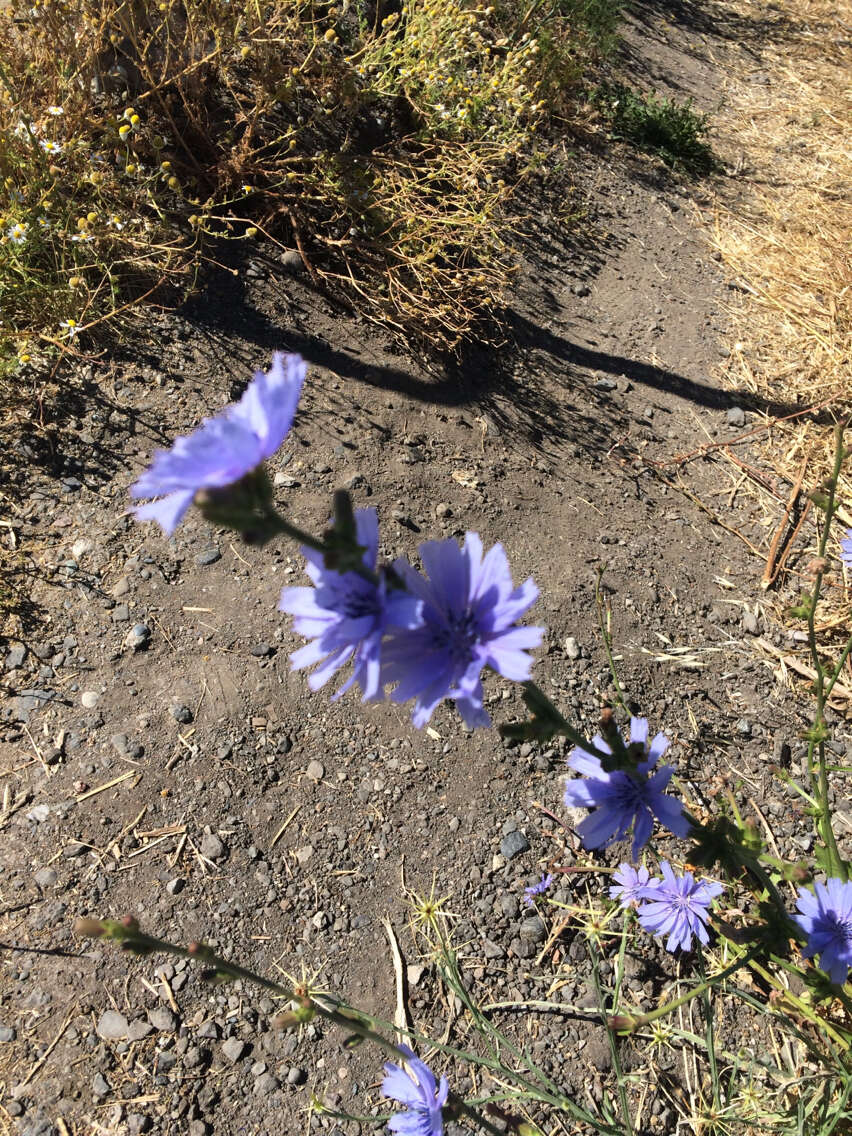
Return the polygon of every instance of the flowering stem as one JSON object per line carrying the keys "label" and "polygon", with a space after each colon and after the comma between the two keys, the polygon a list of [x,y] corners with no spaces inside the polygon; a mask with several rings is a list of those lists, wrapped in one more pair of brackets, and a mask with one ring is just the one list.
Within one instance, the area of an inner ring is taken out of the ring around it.
{"label": "flowering stem", "polygon": [[601,588],[601,581],[606,568],[606,563],[598,567],[595,589],[595,595],[598,612],[600,630],[616,694],[616,700],[625,712],[629,712],[624,693],[620,683],[612,649],[611,620],[611,606],[604,600]]}
{"label": "flowering stem", "polygon": [[546,711],[550,723],[554,728],[554,732],[561,734],[566,737],[586,753],[608,764],[612,762],[613,754],[598,749],[591,743],[564,718],[547,695],[541,689],[538,685],[531,680],[527,680],[521,684],[530,700],[527,705],[539,706]]}
{"label": "flowering stem", "polygon": [[[592,961],[592,974],[601,1015],[607,1036],[613,1068],[615,1074],[621,1112],[626,1136],[633,1136],[634,1131],[628,1103],[616,1034],[610,1025],[599,970],[600,956],[594,940],[590,935],[588,939],[589,949]],[[623,965],[623,961],[627,927],[628,912],[626,910],[621,938],[619,974]],[[618,998],[618,988],[616,988],[615,1002]]]}
{"label": "flowering stem", "polygon": [[715,1048],[714,1025],[711,989],[707,983],[705,959],[702,947],[699,945],[697,952],[698,971],[704,986],[701,993],[705,1018],[706,1042],[713,1096],[714,1111],[718,1115],[721,1108],[718,1072]]}
{"label": "flowering stem", "polygon": [[[266,526],[263,532],[264,539],[276,535],[285,535],[319,553],[325,558],[328,554],[332,554],[336,551],[327,538],[319,538],[295,525],[275,510],[271,508],[264,518]],[[379,581],[377,573],[367,568],[360,559],[352,558],[352,562],[347,562],[344,571],[354,571],[372,584],[377,585]]]}
{"label": "flowering stem", "polygon": [[[812,591],[807,604],[807,624],[808,644],[815,674],[816,711],[809,736],[808,767],[818,804],[818,810],[815,818],[817,833],[824,843],[828,856],[830,875],[845,881],[849,878],[847,866],[838,849],[831,821],[825,742],[827,731],[824,715],[826,701],[839,673],[837,668],[827,686],[826,673],[817,648],[816,631],[816,615],[826,563],[826,550],[832,522],[837,507],[836,490],[845,455],[844,442],[844,423],[838,423],[835,428],[835,451],[833,469],[827,484],[827,497],[824,503],[825,519],[818,547],[816,572]],[[841,661],[841,667],[852,646],[851,638]],[[814,760],[815,752],[817,756],[816,776]]]}
{"label": "flowering stem", "polygon": [[[363,1040],[372,1042],[395,1061],[405,1062],[409,1057],[406,1052],[372,1028],[372,1019],[366,1014],[333,1005],[329,1006],[317,999],[300,993],[291,987],[273,981],[219,957],[206,944],[195,942],[185,948],[143,933],[134,919],[126,917],[122,922],[81,918],[75,922],[75,931],[82,936],[103,937],[119,942],[122,948],[141,955],[160,952],[184,958],[203,964],[217,976],[247,981],[299,1005],[310,1013],[324,1018]],[[451,1091],[447,1100],[447,1108],[458,1115],[463,1115],[492,1136],[504,1136],[504,1132]]]}
{"label": "flowering stem", "polygon": [[682,995],[637,1018],[631,1017],[627,1032],[632,1032],[668,1014],[713,987],[721,983],[756,957],[761,954],[763,947],[759,942],[722,972],[705,979],[694,988]]}

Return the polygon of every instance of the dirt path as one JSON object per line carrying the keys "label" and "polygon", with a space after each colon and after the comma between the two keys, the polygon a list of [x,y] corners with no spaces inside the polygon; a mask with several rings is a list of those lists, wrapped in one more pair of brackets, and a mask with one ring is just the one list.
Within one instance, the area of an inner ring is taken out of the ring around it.
{"label": "dirt path", "polygon": [[[20,524],[22,538],[39,547],[41,628],[5,656],[10,697],[3,718],[0,930],[0,1126],[31,1136],[62,1132],[304,1132],[311,1091],[359,1112],[380,1068],[372,1054],[345,1055],[337,1038],[311,1026],[299,1042],[271,1029],[272,1002],[247,991],[208,989],[184,967],[134,961],[72,938],[75,915],[134,913],[150,932],[182,940],[202,935],[265,972],[313,973],[355,1004],[392,1016],[395,982],[381,917],[390,915],[408,963],[419,963],[402,886],[449,895],[469,976],[496,1001],[546,995],[562,967],[558,999],[577,1009],[536,1022],[532,1051],[576,1089],[607,1075],[606,1037],[589,1009],[588,962],[570,931],[547,959],[538,959],[545,932],[518,903],[523,889],[552,860],[570,864],[577,847],[533,803],[560,812],[564,749],[502,746],[495,731],[465,736],[448,708],[437,713],[428,732],[415,732],[400,708],[330,702],[287,668],[295,641],[275,607],[281,586],[301,580],[300,557],[283,545],[261,554],[189,519],[170,542],[125,518],[126,489],[154,448],[230,400],[276,347],[302,352],[312,365],[298,426],[272,465],[278,492],[307,527],[323,524],[336,485],[380,510],[384,552],[414,552],[420,540],[472,530],[505,544],[517,580],[532,574],[543,593],[534,615],[549,628],[535,676],[576,720],[591,728],[610,684],[593,601],[597,568],[604,561],[622,682],[643,714],[672,737],[680,777],[695,803],[726,783],[760,804],[782,852],[804,847],[808,824],[768,794],[768,760],[801,760],[786,692],[752,648],[755,634],[779,637],[746,602],[761,568],[741,539],[671,485],[671,456],[748,429],[751,414],[716,386],[716,368],[725,346],[725,281],[693,226],[690,190],[653,163],[611,148],[570,158],[593,243],[579,248],[556,217],[565,201],[542,202],[510,319],[511,342],[443,374],[426,373],[312,294],[305,278],[273,272],[262,256],[237,279],[222,278],[181,317],[151,315],[145,350],[92,365],[73,440],[33,472]],[[688,25],[660,22],[655,6],[640,14],[627,40],[635,68],[713,108],[725,43]],[[708,470],[691,465],[687,489],[748,540],[764,536]],[[427,1033],[441,1032],[453,1011],[440,1000],[429,967],[410,986],[409,1008]],[[652,997],[672,963],[652,950],[633,961],[629,988],[640,999]],[[521,714],[516,690],[494,679],[487,690],[496,721]],[[673,1132],[676,1116],[664,1099],[648,1100],[648,1132]],[[350,1134],[359,1125],[316,1120],[310,1124]],[[584,887],[565,882],[555,894],[568,901]]]}

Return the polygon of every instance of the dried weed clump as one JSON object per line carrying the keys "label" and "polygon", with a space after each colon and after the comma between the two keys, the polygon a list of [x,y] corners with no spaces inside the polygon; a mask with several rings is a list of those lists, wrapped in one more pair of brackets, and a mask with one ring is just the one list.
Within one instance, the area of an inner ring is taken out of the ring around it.
{"label": "dried weed clump", "polygon": [[[788,414],[814,406],[839,419],[852,413],[852,195],[852,151],[849,146],[852,99],[848,22],[844,23],[843,7],[820,0],[781,0],[769,13],[762,3],[739,0],[732,7],[740,18],[756,23],[770,19],[775,30],[761,42],[763,83],[749,73],[731,76],[726,108],[715,124],[743,157],[744,182],[734,181],[714,219],[712,240],[742,295],[730,312],[738,340],[726,368],[732,384],[782,408],[766,433],[761,462],[792,488],[791,501],[799,486],[803,495],[819,487],[831,469],[833,456],[832,432],[807,415],[780,422]],[[835,593],[840,606],[828,622],[842,629],[848,621],[849,579],[839,580]],[[848,472],[841,476],[839,518],[852,527],[852,484]],[[816,529],[805,524],[800,531],[814,541]]]}
{"label": "dried weed clump", "polygon": [[219,241],[266,237],[299,254],[315,283],[347,300],[368,319],[442,347],[452,346],[501,299],[513,269],[505,247],[505,206],[542,117],[566,97],[619,5],[578,7],[567,0],[545,8],[506,2],[487,7],[456,0],[417,0],[385,15],[380,3],[198,0],[83,0],[14,0],[0,11],[0,370],[8,376],[33,359],[73,351],[139,297],[183,295]]}

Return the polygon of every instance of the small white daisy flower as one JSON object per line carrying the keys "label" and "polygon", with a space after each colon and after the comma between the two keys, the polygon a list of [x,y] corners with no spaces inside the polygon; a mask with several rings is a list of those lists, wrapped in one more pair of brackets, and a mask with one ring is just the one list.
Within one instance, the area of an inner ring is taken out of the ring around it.
{"label": "small white daisy flower", "polygon": [[107,219],[106,224],[107,228],[114,229],[118,231],[122,230],[125,227],[125,223],[116,215],[112,215]]}
{"label": "small white daisy flower", "polygon": [[26,222],[17,222],[7,230],[7,236],[11,243],[15,245],[21,245],[26,241],[29,227]]}
{"label": "small white daisy flower", "polygon": [[63,107],[58,105],[51,105],[47,107],[47,113],[52,116],[56,117],[59,116],[64,115],[65,112]]}
{"label": "small white daisy flower", "polygon": [[59,326],[64,330],[64,338],[72,339],[79,331],[78,323],[72,318],[67,319],[69,320],[61,321]]}
{"label": "small white daisy flower", "polygon": [[49,155],[57,155],[62,153],[63,147],[61,143],[51,140],[42,139],[39,144],[44,152]]}

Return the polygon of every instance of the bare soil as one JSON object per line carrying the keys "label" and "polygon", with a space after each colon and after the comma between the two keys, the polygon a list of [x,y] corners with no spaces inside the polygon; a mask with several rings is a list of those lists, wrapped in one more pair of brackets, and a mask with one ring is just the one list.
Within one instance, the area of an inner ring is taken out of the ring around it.
{"label": "bare soil", "polygon": [[[296,427],[271,466],[280,500],[306,528],[323,526],[335,486],[379,509],[385,554],[414,553],[420,540],[475,532],[506,547],[517,581],[532,574],[543,594],[532,615],[549,628],[534,676],[572,718],[591,731],[611,685],[594,600],[599,565],[612,612],[620,678],[638,710],[671,737],[681,785],[696,807],[727,785],[770,831],[783,855],[807,852],[810,824],[769,774],[774,760],[802,774],[801,711],[755,642],[787,643],[753,597],[768,537],[758,512],[704,461],[681,468],[674,458],[798,408],[758,404],[720,386],[728,286],[693,220],[696,197],[706,205],[714,183],[687,184],[655,160],[591,140],[563,150],[561,180],[530,188],[523,263],[502,346],[427,366],[313,292],[309,279],[260,251],[234,275],[224,272],[180,314],[149,312],[141,335],[118,356],[85,360],[69,389],[63,430],[30,437],[14,530],[34,558],[33,593],[22,638],[7,643],[0,769],[0,1132],[55,1133],[360,1132],[361,1125],[306,1114],[312,1092],[359,1113],[378,1103],[378,1055],[344,1052],[337,1034],[312,1026],[299,1039],[272,1029],[273,1001],[245,988],[205,986],[192,969],[163,959],[137,960],[71,935],[74,917],[135,915],[149,932],[183,942],[200,937],[264,973],[312,974],[356,1005],[392,1018],[395,979],[382,918],[389,916],[410,966],[408,1004],[416,1024],[433,1037],[462,1028],[411,935],[404,887],[449,896],[465,969],[479,996],[495,1001],[562,1000],[566,1012],[503,1018],[584,1103],[598,1095],[611,1067],[605,1035],[594,1010],[583,936],[570,927],[547,950],[519,900],[547,865],[574,863],[580,845],[536,804],[560,814],[565,747],[504,746],[495,730],[465,734],[450,706],[418,733],[403,708],[314,695],[287,661],[297,643],[276,605],[281,586],[303,580],[295,548],[250,549],[190,516],[171,541],[126,516],[127,490],[154,450],[233,399],[276,348],[303,353],[311,368]],[[636,5],[624,52],[639,81],[714,110],[726,68],[760,56],[762,29],[733,27],[720,5]],[[646,942],[629,958],[629,995],[648,1005],[675,972],[675,962]],[[654,1090],[645,1103],[645,1131],[675,1132],[678,1096]],[[522,716],[517,688],[492,677],[486,691],[495,722]],[[588,878],[563,877],[554,895],[582,901]],[[725,1045],[752,1045],[748,1023],[730,1023]],[[506,858],[500,843],[516,829],[529,847]],[[625,1045],[627,1067],[646,1072],[647,1053]],[[140,650],[127,637],[138,624],[150,633]],[[650,1085],[668,1074],[656,1056]]]}

